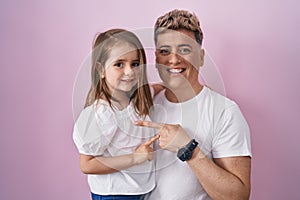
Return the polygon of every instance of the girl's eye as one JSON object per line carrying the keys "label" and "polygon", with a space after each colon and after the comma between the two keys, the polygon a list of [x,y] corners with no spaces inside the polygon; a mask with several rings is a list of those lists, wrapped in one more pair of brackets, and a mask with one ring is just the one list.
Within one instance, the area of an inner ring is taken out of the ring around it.
{"label": "girl's eye", "polygon": [[119,62],[120,63],[115,63],[114,66],[119,67],[123,67],[123,63]]}
{"label": "girl's eye", "polygon": [[191,53],[191,49],[189,48],[180,48],[179,51],[179,53],[183,55]]}
{"label": "girl's eye", "polygon": [[139,67],[140,65],[140,63],[138,62],[134,63],[132,63],[132,67]]}
{"label": "girl's eye", "polygon": [[161,49],[160,48],[159,53],[163,55],[167,55],[171,52],[170,51],[169,49]]}

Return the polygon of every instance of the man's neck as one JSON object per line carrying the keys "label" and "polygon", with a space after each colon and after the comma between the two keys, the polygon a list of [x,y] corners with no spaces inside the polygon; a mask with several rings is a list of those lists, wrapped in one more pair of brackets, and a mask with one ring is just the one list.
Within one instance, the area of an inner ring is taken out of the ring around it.
{"label": "man's neck", "polygon": [[187,101],[191,99],[200,93],[203,88],[203,86],[199,83],[198,83],[193,86],[194,87],[176,89],[166,88],[166,90],[165,95],[167,99],[171,102],[175,103],[179,103]]}

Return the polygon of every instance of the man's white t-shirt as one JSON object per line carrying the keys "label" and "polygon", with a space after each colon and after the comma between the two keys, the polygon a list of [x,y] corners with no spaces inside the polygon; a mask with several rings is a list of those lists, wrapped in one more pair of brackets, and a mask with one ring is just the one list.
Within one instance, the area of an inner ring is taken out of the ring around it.
{"label": "man's white t-shirt", "polygon": [[[73,139],[78,149],[79,153],[87,155],[108,157],[129,154],[133,153],[137,147],[148,140],[155,134],[154,130],[149,128],[135,126],[134,122],[138,120],[150,120],[148,116],[144,118],[137,116],[132,102],[123,110],[112,110],[110,106],[104,100],[99,100],[99,102],[85,108],[81,113],[74,126]],[[106,195],[129,195],[144,194],[152,190],[155,186],[154,165],[153,161],[147,161],[143,163],[114,173],[98,175],[88,174],[88,181],[91,192],[95,194]]]}
{"label": "man's white t-shirt", "polygon": [[[168,101],[165,96],[164,91],[160,92],[154,99],[154,111],[151,115],[152,121],[161,123],[180,124],[186,130],[190,137],[195,139],[201,149],[209,158],[217,158],[237,156],[251,156],[250,135],[248,126],[239,108],[236,103],[204,86],[202,91],[194,98],[182,103],[173,103]],[[178,159],[176,153],[170,152],[166,150],[158,149],[156,152],[156,188],[144,199],[157,200],[205,200],[210,199],[198,180],[186,162],[183,162]]]}

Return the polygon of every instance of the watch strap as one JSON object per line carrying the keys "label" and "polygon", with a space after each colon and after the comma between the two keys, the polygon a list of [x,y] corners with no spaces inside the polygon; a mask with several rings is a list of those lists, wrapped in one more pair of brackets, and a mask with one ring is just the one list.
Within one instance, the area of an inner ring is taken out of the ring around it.
{"label": "watch strap", "polygon": [[193,139],[185,146],[188,148],[192,151],[197,147],[198,143],[195,139]]}

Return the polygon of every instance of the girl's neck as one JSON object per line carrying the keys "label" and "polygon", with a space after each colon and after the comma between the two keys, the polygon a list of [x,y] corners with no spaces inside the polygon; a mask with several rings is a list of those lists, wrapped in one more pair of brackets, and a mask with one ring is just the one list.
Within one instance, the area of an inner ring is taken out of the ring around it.
{"label": "girl's neck", "polygon": [[125,93],[121,92],[123,93],[113,93],[113,96],[111,100],[112,104],[118,108],[120,110],[122,110],[128,106],[130,102],[130,100],[129,96]]}

